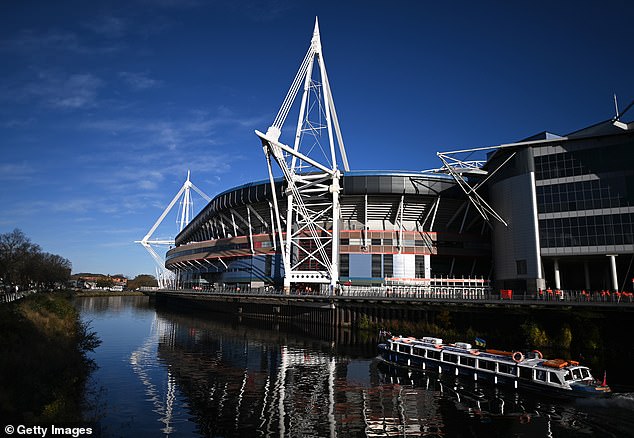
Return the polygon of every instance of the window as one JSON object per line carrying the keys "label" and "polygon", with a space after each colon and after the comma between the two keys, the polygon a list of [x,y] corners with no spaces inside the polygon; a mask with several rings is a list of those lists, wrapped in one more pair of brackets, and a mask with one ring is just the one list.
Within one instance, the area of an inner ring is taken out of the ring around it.
{"label": "window", "polygon": [[350,243],[350,239],[348,238],[340,238],[340,245],[349,245]]}
{"label": "window", "polygon": [[265,270],[264,275],[267,277],[271,277],[272,269],[272,255],[267,255],[265,259]]}
{"label": "window", "polygon": [[431,359],[434,359],[439,360],[440,358],[440,351],[431,350],[427,350],[427,357]]}
{"label": "window", "polygon": [[425,349],[420,347],[414,347],[413,350],[413,354],[416,355],[423,357],[424,357],[425,351]]}
{"label": "window", "polygon": [[393,276],[393,255],[391,254],[384,254],[383,256],[384,270],[384,277],[388,277],[389,278]]}
{"label": "window", "polygon": [[411,353],[411,346],[409,345],[400,345],[400,349],[399,351],[406,353]]}
{"label": "window", "polygon": [[520,378],[531,380],[533,379],[533,373],[531,368],[523,367],[519,367],[520,369]]}
{"label": "window", "polygon": [[556,373],[554,372],[550,372],[548,373],[549,377],[549,381],[552,383],[561,384],[559,385],[563,384],[563,383],[560,376]]}
{"label": "window", "polygon": [[527,273],[527,264],[525,259],[521,260],[516,260],[516,263],[517,275],[526,275]]}
{"label": "window", "polygon": [[371,259],[371,273],[372,277],[380,277],[382,276],[381,267],[381,254],[372,254]]}
{"label": "window", "polygon": [[535,376],[535,380],[546,381],[546,372],[543,370],[536,370]]}
{"label": "window", "polygon": [[340,276],[343,277],[349,277],[349,254],[340,254]]}
{"label": "window", "polygon": [[460,363],[463,365],[471,367],[475,367],[475,358],[471,357],[466,357],[462,356],[461,358],[460,356]]}
{"label": "window", "polygon": [[425,278],[425,263],[424,256],[420,255],[416,255],[415,258],[415,277],[418,278]]}
{"label": "window", "polygon": [[482,360],[484,359],[479,359],[478,362],[478,368],[493,371],[495,371],[496,367],[496,363],[492,361]]}
{"label": "window", "polygon": [[498,371],[501,373],[509,374],[511,375],[515,375],[515,368],[512,364],[507,364],[499,363],[498,366]]}
{"label": "window", "polygon": [[372,238],[371,241],[371,245],[376,246],[382,245],[381,244],[381,239],[379,238]]}
{"label": "window", "polygon": [[458,356],[454,354],[446,353],[445,353],[443,357],[445,362],[458,363]]}

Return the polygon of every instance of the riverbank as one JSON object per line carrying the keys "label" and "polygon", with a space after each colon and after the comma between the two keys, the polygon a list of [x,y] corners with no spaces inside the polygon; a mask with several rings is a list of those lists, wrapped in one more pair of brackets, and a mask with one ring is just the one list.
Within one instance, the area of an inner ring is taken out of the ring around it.
{"label": "riverbank", "polygon": [[75,291],[72,291],[73,295],[77,297],[101,297],[124,296],[143,296],[144,294],[139,291],[121,291],[115,292],[103,290],[79,290]]}
{"label": "riverbank", "polygon": [[100,341],[80,319],[79,314],[71,302],[71,296],[68,292],[37,293],[16,302],[0,305],[0,392],[0,417],[13,422],[75,422],[83,420],[82,413],[85,383],[95,365],[87,358],[86,353],[97,347]]}

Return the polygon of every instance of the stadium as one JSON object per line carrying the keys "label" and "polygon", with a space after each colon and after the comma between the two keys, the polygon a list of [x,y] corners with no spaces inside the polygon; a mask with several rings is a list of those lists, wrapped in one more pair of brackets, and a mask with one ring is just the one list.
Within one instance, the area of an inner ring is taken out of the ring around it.
{"label": "stadium", "polygon": [[[317,22],[310,47],[272,125],[263,133],[258,131],[269,176],[268,180],[251,182],[217,194],[178,235],[163,264],[175,276],[174,287],[187,289],[280,290],[291,292],[334,294],[407,292],[422,296],[481,296],[492,291],[511,290],[532,294],[553,289],[578,293],[603,290],[630,291],[634,253],[634,124],[623,119],[633,103],[610,119],[563,136],[545,132],[516,143],[460,151],[436,153],[444,165],[437,170],[416,172],[352,171],[349,166],[322,54]],[[296,114],[298,122],[288,146],[280,140],[282,129],[297,96],[302,98]],[[474,152],[487,153],[483,161],[466,161]]]}
{"label": "stadium", "polygon": [[[467,207],[468,201],[453,179],[447,176],[380,172],[350,172],[343,175],[340,201],[339,262],[340,284],[379,286],[405,280],[440,278],[490,278],[490,258],[489,229],[480,215]],[[255,287],[273,286],[282,287],[285,270],[275,232],[274,198],[268,181],[247,184],[219,194],[204,208],[176,238],[176,247],[168,252],[166,266],[177,273],[185,287],[233,287],[248,290]],[[318,276],[320,263],[305,256],[297,268],[314,277],[299,278],[293,288],[314,288],[325,279]],[[295,251],[295,260],[315,250],[314,240],[300,239],[301,250]],[[281,198],[286,189],[284,181],[276,180],[277,198]],[[332,222],[324,221],[318,224],[319,229],[331,232]],[[284,200],[280,205],[282,217],[287,218],[287,205]],[[330,206],[326,201],[316,213],[323,213]]]}

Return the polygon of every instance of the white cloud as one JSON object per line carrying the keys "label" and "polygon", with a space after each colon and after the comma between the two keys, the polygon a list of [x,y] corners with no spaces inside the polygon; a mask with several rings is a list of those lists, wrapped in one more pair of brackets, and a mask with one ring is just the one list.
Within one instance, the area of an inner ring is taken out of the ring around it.
{"label": "white cloud", "polygon": [[120,46],[114,45],[90,46],[84,43],[75,33],[63,31],[54,30],[38,33],[31,30],[24,30],[13,38],[7,39],[0,43],[0,51],[19,53],[24,56],[39,56],[43,53],[49,53],[53,51],[85,55],[112,53],[121,50]]}
{"label": "white cloud", "polygon": [[101,79],[89,73],[81,74],[64,75],[59,73],[48,72],[44,71],[39,74],[37,80],[32,82],[25,87],[23,91],[26,98],[33,98],[38,100],[44,105],[50,107],[64,109],[76,109],[90,107],[95,105],[98,91],[104,84]]}
{"label": "white cloud", "polygon": [[31,165],[24,163],[16,164],[18,163],[0,163],[0,181],[25,181],[30,180],[35,172],[35,169]]}
{"label": "white cloud", "polygon": [[109,38],[120,38],[125,35],[128,27],[126,22],[121,18],[113,16],[101,16],[99,19],[84,26],[97,34]]}
{"label": "white cloud", "polygon": [[162,85],[162,81],[157,80],[150,78],[147,74],[143,73],[127,72],[120,72],[119,77],[131,88],[135,90],[144,90],[161,86]]}

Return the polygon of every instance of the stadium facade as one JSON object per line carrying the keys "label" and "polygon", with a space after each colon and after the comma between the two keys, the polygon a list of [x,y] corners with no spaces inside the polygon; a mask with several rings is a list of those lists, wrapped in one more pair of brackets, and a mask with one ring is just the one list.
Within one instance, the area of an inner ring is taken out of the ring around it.
{"label": "stadium facade", "polygon": [[[506,223],[485,220],[472,205],[470,198],[452,177],[424,173],[348,172],[343,175],[339,239],[340,249],[340,282],[358,285],[387,285],[400,279],[481,278],[494,281],[495,288],[534,292],[539,289],[594,290],[631,290],[632,262],[634,254],[634,125],[611,120],[562,136],[544,133],[518,143],[498,146],[482,168],[494,174],[482,187],[483,196]],[[176,246],[167,253],[166,267],[179,273],[180,283],[185,286],[280,287],[283,283],[284,269],[275,235],[272,188],[267,180],[243,185],[217,195],[176,238]],[[284,209],[285,181],[277,179],[275,186]],[[321,226],[331,230],[331,224],[326,221]],[[308,264],[304,268],[309,271],[315,267]]]}
{"label": "stadium facade", "polygon": [[[177,288],[281,288],[334,294],[339,287],[375,287],[389,293],[390,287],[412,287],[435,293],[480,293],[484,290],[512,290],[531,293],[546,289],[583,290],[630,290],[634,252],[634,124],[623,121],[632,104],[614,118],[564,136],[544,132],[517,143],[439,154],[444,167],[427,172],[350,171],[321,51],[317,22],[311,45],[277,117],[266,133],[256,132],[262,143],[269,175],[268,181],[250,182],[219,194],[176,236],[175,247],[167,251],[165,267],[175,273]],[[283,125],[302,83],[304,87],[294,141],[290,147],[279,141]],[[490,150],[483,162],[460,161],[459,155]],[[312,77],[313,66],[319,66],[319,80]],[[318,108],[321,113],[312,116],[310,108]],[[280,168],[276,178],[272,162]],[[313,151],[321,151],[326,156],[316,157]],[[326,138],[326,144],[317,144],[320,138]]]}
{"label": "stadium facade", "polygon": [[[340,230],[339,234],[340,262],[339,283],[369,286],[380,286],[405,279],[455,278],[488,279],[491,273],[490,232],[483,219],[473,210],[467,209],[468,201],[453,179],[444,175],[426,175],[419,173],[370,172],[348,172],[342,178]],[[284,267],[274,227],[273,194],[268,180],[241,186],[217,195],[176,238],[176,247],[167,253],[166,267],[178,273],[181,282],[187,287],[229,286],[247,288],[283,285]],[[282,199],[286,188],[284,181],[276,180],[277,197]],[[295,282],[294,288],[317,288],[308,280]],[[301,269],[308,271],[319,268],[307,261]],[[332,224],[325,220],[320,226],[327,230],[332,229]],[[286,204],[281,202],[282,216],[286,217]],[[311,241],[307,240],[305,249],[310,252]]]}

